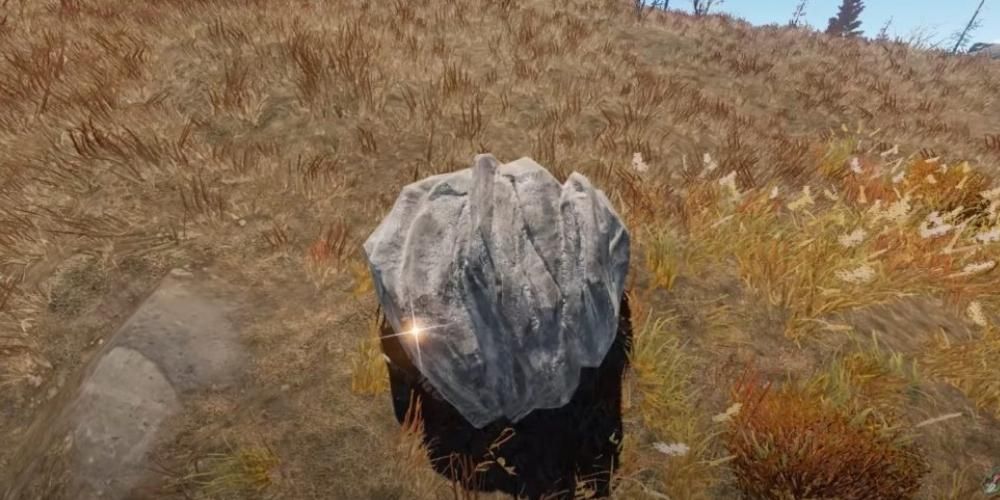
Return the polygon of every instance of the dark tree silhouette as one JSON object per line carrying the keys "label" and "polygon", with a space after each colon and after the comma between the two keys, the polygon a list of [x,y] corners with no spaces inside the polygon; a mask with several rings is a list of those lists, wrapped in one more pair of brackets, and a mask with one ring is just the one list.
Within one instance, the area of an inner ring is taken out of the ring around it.
{"label": "dark tree silhouette", "polygon": [[957,54],[966,44],[968,42],[969,36],[981,26],[981,21],[979,18],[980,13],[985,2],[985,0],[981,0],[968,23],[962,31],[956,33],[953,37],[956,42],[952,50],[952,54]]}
{"label": "dark tree silhouette", "polygon": [[864,8],[863,0],[843,0],[836,16],[830,18],[826,33],[837,36],[850,37],[860,36],[863,32],[859,28],[861,24],[859,17]]}
{"label": "dark tree silhouette", "polygon": [[723,0],[692,0],[692,10],[695,16],[703,16],[707,15],[713,6],[717,6],[723,2]]}
{"label": "dark tree silhouette", "polygon": [[808,0],[799,0],[795,10],[791,19],[789,22],[789,26],[794,27],[799,27],[803,24],[806,12],[805,11],[807,4]]}

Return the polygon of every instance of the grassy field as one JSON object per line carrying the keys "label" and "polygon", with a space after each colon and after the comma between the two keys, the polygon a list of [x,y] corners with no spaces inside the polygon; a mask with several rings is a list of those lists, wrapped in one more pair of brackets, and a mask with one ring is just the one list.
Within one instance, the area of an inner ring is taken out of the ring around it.
{"label": "grassy field", "polygon": [[[202,395],[178,423],[179,437],[160,443],[156,455],[166,485],[147,494],[157,498],[450,498],[455,492],[422,462],[418,443],[394,423],[373,325],[374,299],[359,247],[407,183],[427,175],[469,167],[475,153],[491,152],[504,162],[528,155],[560,177],[579,170],[605,190],[629,225],[634,242],[630,290],[637,329],[632,372],[625,382],[627,431],[616,491],[619,498],[825,498],[974,498],[988,469],[1000,463],[1000,221],[1000,171],[1000,61],[916,51],[902,44],[839,39],[792,28],[756,28],[725,17],[654,14],[640,20],[622,0],[346,0],[275,2],[260,0],[1,0],[0,9],[0,442],[0,472],[7,468],[28,424],[169,268],[184,265],[205,267],[246,289],[255,311],[241,322],[254,359],[242,387]],[[59,479],[39,477],[33,491],[51,497],[61,493]]]}

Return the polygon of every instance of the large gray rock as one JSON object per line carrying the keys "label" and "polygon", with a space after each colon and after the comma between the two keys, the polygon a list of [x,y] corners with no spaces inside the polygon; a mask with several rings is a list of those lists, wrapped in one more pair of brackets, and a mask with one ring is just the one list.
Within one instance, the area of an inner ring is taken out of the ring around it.
{"label": "large gray rock", "polygon": [[593,186],[584,176],[574,172],[562,186],[548,171],[527,157],[501,166],[492,155],[477,155],[472,168],[428,178],[405,187],[391,211],[364,244],[377,296],[394,331],[411,332],[415,324],[421,328],[420,336],[403,335],[403,348],[435,389],[477,429],[503,416],[515,422],[535,409],[564,407],[576,389],[581,367],[599,367],[616,334],[620,304],[629,262],[629,235],[604,193]]}
{"label": "large gray rock", "polygon": [[1000,59],[1000,43],[977,43],[969,48],[968,53],[976,55],[986,55],[993,59]]}

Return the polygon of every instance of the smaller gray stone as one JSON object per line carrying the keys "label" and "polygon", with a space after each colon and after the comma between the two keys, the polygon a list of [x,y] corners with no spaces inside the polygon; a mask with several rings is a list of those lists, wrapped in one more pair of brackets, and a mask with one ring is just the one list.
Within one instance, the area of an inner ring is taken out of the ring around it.
{"label": "smaller gray stone", "polygon": [[208,295],[204,289],[188,285],[193,275],[175,270],[132,316],[117,335],[116,342],[139,351],[158,365],[175,388],[182,391],[211,386],[224,387],[232,383],[239,374],[234,368],[240,366],[246,357],[242,350],[237,347],[239,335],[227,317],[235,308],[226,300]]}
{"label": "smaller gray stone", "polygon": [[72,434],[77,466],[70,489],[85,497],[98,497],[121,498],[148,471],[142,466],[162,421],[180,411],[181,405],[176,392],[157,365],[136,350],[117,346],[101,359],[95,370],[83,385],[75,409],[76,426]]}
{"label": "smaller gray stone", "polygon": [[[164,422],[183,411],[186,396],[232,384],[238,377],[247,356],[240,342],[238,331],[229,316],[238,308],[233,289],[202,273],[174,269],[109,340],[79,377],[80,382],[65,397],[53,399],[59,406],[41,417],[31,428],[10,477],[0,477],[0,485],[6,480],[13,485],[1,498],[12,500],[26,498],[22,493],[33,485],[49,483],[49,478],[65,477],[72,500],[118,500],[132,497],[132,489],[152,474],[148,456],[155,442],[171,437],[163,432],[172,428]],[[57,469],[47,470],[47,457],[56,454],[67,456]]]}

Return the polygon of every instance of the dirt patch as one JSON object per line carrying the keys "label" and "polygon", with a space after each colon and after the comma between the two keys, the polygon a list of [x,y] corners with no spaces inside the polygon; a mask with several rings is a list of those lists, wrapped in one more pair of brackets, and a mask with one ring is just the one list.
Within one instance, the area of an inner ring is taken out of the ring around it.
{"label": "dirt patch", "polygon": [[919,353],[934,336],[942,332],[957,338],[969,338],[972,334],[971,323],[952,312],[942,300],[926,297],[906,297],[884,304],[874,305],[853,311],[843,316],[843,320],[858,332],[868,337],[875,335],[879,342],[891,351],[906,353]]}

